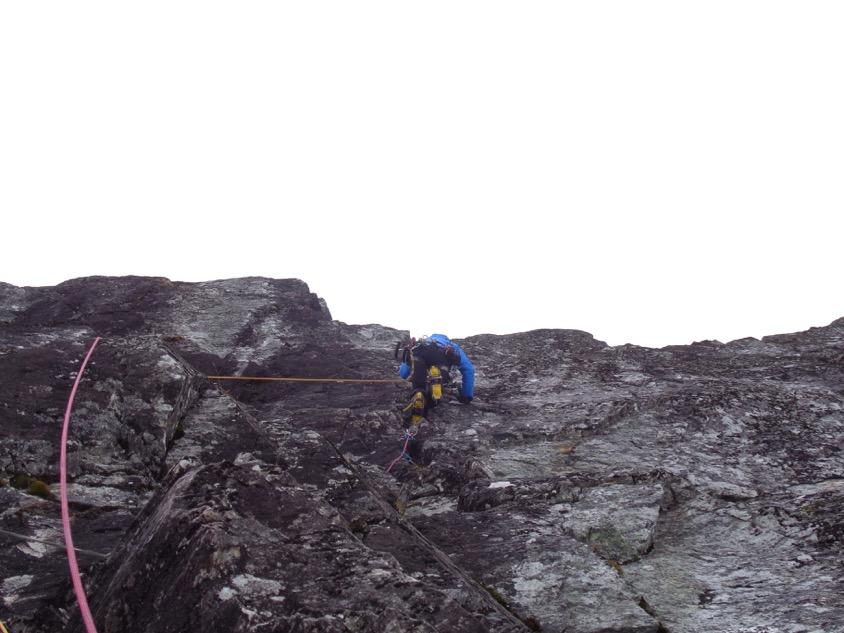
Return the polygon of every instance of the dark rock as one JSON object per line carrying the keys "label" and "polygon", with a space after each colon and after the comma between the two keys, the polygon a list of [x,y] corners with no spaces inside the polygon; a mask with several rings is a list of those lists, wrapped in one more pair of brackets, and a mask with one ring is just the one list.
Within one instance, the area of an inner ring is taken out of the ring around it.
{"label": "dark rock", "polygon": [[393,344],[407,333],[376,325],[353,326],[333,321],[324,302],[298,280],[244,279],[189,284],[157,278],[93,277],[44,288],[0,287],[0,481],[0,617],[13,633],[81,631],[67,572],[57,498],[58,443],[66,398],[82,357],[94,336],[103,337],[79,388],[69,440],[69,486],[74,536],[99,631],[566,631],[570,632],[844,631],[844,510],[844,319],[799,333],[728,342],[706,341],[654,350],[631,345],[611,347],[575,330],[541,330],[506,336],[481,335],[460,341],[477,366],[477,398],[467,407],[447,395],[408,447],[413,463],[402,460],[386,473],[404,443],[399,408],[409,395],[404,385],[216,381],[207,375],[394,378]]}
{"label": "dark rock", "polygon": [[150,502],[117,554],[99,572],[92,610],[102,632],[163,631],[210,630],[251,631],[265,629],[291,631],[422,631],[434,626],[444,630],[480,632],[486,630],[482,620],[439,589],[404,572],[395,559],[363,544],[336,510],[322,500],[319,491],[305,487],[279,469],[262,470],[253,466],[222,463],[191,468],[176,467],[163,483],[162,492]]}

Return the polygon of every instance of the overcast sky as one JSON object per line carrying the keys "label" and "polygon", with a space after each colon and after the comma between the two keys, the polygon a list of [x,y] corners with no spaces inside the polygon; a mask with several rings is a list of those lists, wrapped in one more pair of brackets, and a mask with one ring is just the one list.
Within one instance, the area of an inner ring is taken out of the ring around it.
{"label": "overcast sky", "polygon": [[844,316],[842,233],[844,222],[844,5],[839,1],[492,2],[109,2],[4,2],[0,7],[0,280],[17,285],[48,285],[86,275],[152,275],[190,281],[255,275],[300,278],[327,301],[334,318],[351,323],[375,322],[423,334],[509,333],[543,327],[583,329],[612,344],[665,345],[797,331]]}

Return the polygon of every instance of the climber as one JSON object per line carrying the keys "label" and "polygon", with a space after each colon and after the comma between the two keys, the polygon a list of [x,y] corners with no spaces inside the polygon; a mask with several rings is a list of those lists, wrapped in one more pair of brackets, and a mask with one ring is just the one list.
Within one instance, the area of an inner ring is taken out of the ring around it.
{"label": "climber", "polygon": [[410,403],[403,409],[403,413],[413,424],[417,424],[430,408],[437,404],[442,394],[441,390],[442,372],[440,368],[458,367],[462,376],[462,383],[458,393],[458,401],[467,405],[473,400],[474,386],[474,367],[461,347],[442,334],[434,334],[417,342],[413,339],[407,342],[398,342],[396,349],[396,358],[401,361],[397,372],[403,379],[410,379],[414,390]]}

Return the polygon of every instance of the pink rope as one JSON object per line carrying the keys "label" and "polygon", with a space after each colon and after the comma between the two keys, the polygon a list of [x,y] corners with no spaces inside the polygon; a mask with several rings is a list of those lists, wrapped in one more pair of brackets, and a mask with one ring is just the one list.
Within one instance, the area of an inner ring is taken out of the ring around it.
{"label": "pink rope", "polygon": [[87,364],[100,338],[96,337],[83,361],[72,388],[66,409],[61,439],[60,454],[60,477],[61,511],[67,556],[71,576],[76,597],[85,626],[88,633],[96,633],[96,629],[90,612],[77,563],[70,526],[70,519],[68,507],[66,470],[66,448],[71,411],[76,392]]}
{"label": "pink rope", "polygon": [[405,431],[405,442],[402,450],[398,457],[393,460],[386,470],[386,472],[390,472],[393,467],[406,453],[407,448],[409,441],[415,437],[415,432],[411,433],[410,431]]}

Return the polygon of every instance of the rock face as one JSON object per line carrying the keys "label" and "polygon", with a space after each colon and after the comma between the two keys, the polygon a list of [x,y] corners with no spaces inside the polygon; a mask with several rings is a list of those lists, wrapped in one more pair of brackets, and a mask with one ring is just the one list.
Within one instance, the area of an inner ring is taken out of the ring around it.
{"label": "rock face", "polygon": [[12,633],[83,631],[67,573],[57,498],[58,443],[66,398],[82,357],[95,336],[103,337],[77,393],[69,447],[69,488],[74,537],[94,619],[101,633],[228,631],[242,632],[565,631],[570,633],[731,631],[736,633],[844,631],[844,319],[798,334],[653,349],[608,346],[577,330],[543,330],[505,336],[480,335],[460,341],[477,367],[477,398],[467,407],[448,397],[423,424],[406,460],[385,472],[403,446],[399,409],[410,394],[405,385],[215,381],[207,375],[394,378],[393,344],[406,333],[376,325],[352,326],[333,321],[326,305],[299,280],[242,279],[192,284],[149,278],[86,278],[43,289],[0,285],[0,617]]}

